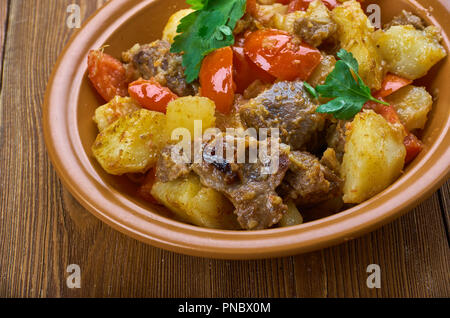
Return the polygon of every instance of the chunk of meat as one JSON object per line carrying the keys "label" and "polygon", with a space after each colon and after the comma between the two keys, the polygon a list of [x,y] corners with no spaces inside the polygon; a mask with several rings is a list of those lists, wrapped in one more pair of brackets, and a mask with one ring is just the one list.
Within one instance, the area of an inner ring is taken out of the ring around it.
{"label": "chunk of meat", "polygon": [[320,46],[323,42],[331,37],[336,33],[337,29],[336,23],[332,22],[324,22],[319,20],[315,20],[307,17],[302,17],[295,21],[294,30],[295,34],[301,38],[305,42],[315,47]]}
{"label": "chunk of meat", "polygon": [[328,127],[326,139],[328,146],[334,149],[337,158],[339,162],[342,162],[343,156],[345,152],[345,141],[346,125],[347,121],[342,120],[338,120],[337,122]]}
{"label": "chunk of meat", "polygon": [[286,174],[284,179],[277,192],[286,200],[291,199],[298,205],[305,206],[310,206],[341,195],[342,180],[336,173],[322,163],[314,156],[307,152],[301,152],[297,151],[291,153],[289,157],[290,161],[289,169]]}
{"label": "chunk of meat", "polygon": [[243,17],[239,20],[237,22],[235,28],[233,31],[233,35],[238,35],[247,31],[252,31],[256,29],[257,28],[256,26],[254,17],[248,13],[245,13]]}
{"label": "chunk of meat", "polygon": [[122,54],[122,59],[127,63],[131,63],[139,75],[145,79],[153,78],[162,85],[167,87],[178,96],[195,96],[198,92],[198,82],[187,84],[184,74],[184,68],[182,65],[182,54],[170,53],[170,43],[162,40],[158,40],[149,44],[143,45],[136,44],[133,48]]}
{"label": "chunk of meat", "polygon": [[306,15],[297,19],[294,24],[294,33],[305,42],[315,47],[319,46],[323,43],[333,38],[338,29],[337,25],[332,19],[329,11],[322,1],[315,1],[309,5],[306,14]]}
{"label": "chunk of meat", "polygon": [[[203,162],[193,164],[193,171],[199,175],[202,183],[206,186],[221,192],[233,203],[238,220],[242,228],[251,230],[264,229],[278,223],[287,210],[287,207],[275,191],[276,187],[280,184],[289,166],[288,152],[285,147],[280,147],[278,154],[278,169],[270,171],[269,166],[275,163],[275,152],[269,152],[268,159],[263,161],[258,157],[256,161],[251,161],[251,148],[262,144],[252,137],[236,137],[231,135],[221,134],[203,146]],[[239,154],[239,141],[244,147],[241,153],[245,155],[244,161]],[[271,144],[277,141],[272,138],[267,138],[268,149],[271,149]],[[225,149],[231,149],[234,153],[228,154]],[[222,148],[222,152],[218,151]]]}
{"label": "chunk of meat", "polygon": [[423,30],[427,27],[426,26],[423,20],[419,17],[406,10],[402,10],[402,13],[399,15],[394,17],[392,21],[385,25],[384,26],[384,30],[388,30],[391,26],[404,25],[411,25],[418,30]]}
{"label": "chunk of meat", "polygon": [[302,150],[312,138],[316,134],[324,129],[324,115],[315,112],[318,105],[312,101],[309,94],[304,89],[303,82],[299,81],[282,81],[274,84],[271,88],[266,90],[256,97],[240,108],[240,116],[245,125],[256,129],[265,128],[278,128],[282,142],[291,146],[293,150]]}
{"label": "chunk of meat", "polygon": [[[187,175],[191,172],[191,158],[184,157],[183,150],[176,145],[167,145],[161,152],[157,162],[155,175],[157,180],[166,183]],[[173,156],[172,154],[173,150],[177,152],[177,156]],[[182,160],[182,158],[186,158],[186,160]]]}

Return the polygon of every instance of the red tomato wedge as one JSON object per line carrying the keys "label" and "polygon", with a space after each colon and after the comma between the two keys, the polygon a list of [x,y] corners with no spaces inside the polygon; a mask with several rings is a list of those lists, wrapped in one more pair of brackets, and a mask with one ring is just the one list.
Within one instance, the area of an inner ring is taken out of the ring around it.
{"label": "red tomato wedge", "polygon": [[407,164],[413,160],[422,150],[423,148],[423,144],[414,134],[410,133],[405,137],[404,142],[404,144],[407,152],[405,160],[405,164]]}
{"label": "red tomato wedge", "polygon": [[280,3],[285,5],[289,4],[292,0],[276,0],[277,3]]}
{"label": "red tomato wedge", "polygon": [[322,56],[318,50],[306,44],[295,44],[292,37],[289,33],[279,30],[270,29],[266,30],[259,30],[249,34],[246,38],[244,46],[245,54],[259,67],[273,76],[281,80],[293,80],[297,79],[306,80],[320,63]]}
{"label": "red tomato wedge", "polygon": [[236,85],[236,93],[243,93],[247,87],[255,81],[259,80],[265,83],[271,83],[275,81],[275,77],[274,77],[256,65],[246,56],[243,45],[242,41],[237,40],[235,46],[232,47],[233,51],[233,67],[234,77]]}
{"label": "red tomato wedge", "polygon": [[218,111],[225,114],[230,112],[231,109],[234,102],[234,95],[236,88],[233,78],[233,50],[229,47],[224,47],[211,53],[204,58],[199,75],[201,90],[201,95],[209,98],[215,102],[216,108]]}
{"label": "red tomato wedge", "polygon": [[161,204],[151,195],[151,191],[153,186],[156,181],[156,172],[154,168],[150,170],[149,170],[142,185],[138,188],[138,195],[145,200],[153,204]]}
{"label": "red tomato wedge", "polygon": [[255,0],[247,0],[246,7],[246,12],[250,14],[251,16],[256,17],[258,12],[257,5],[257,1]]}
{"label": "red tomato wedge", "polygon": [[392,124],[400,123],[400,120],[396,111],[394,107],[380,104],[377,104],[377,106],[375,109],[376,112],[382,116],[389,122]]}
{"label": "red tomato wedge", "polygon": [[141,105],[141,106],[150,110],[165,113],[168,103],[178,98],[178,96],[172,92],[169,88],[163,86],[153,79],[148,80],[140,79],[136,81],[131,83],[128,88],[129,95]]}
{"label": "red tomato wedge", "polygon": [[382,97],[382,98],[390,95],[403,87],[408,85],[412,83],[412,81],[398,76],[390,73],[388,73],[385,77],[382,84],[382,88],[374,94],[377,96]]}
{"label": "red tomato wedge", "polygon": [[[308,8],[311,2],[315,1],[313,0],[293,0],[289,2],[288,12],[302,11],[306,11]],[[329,10],[333,10],[334,8],[338,6],[339,3],[335,0],[322,0],[322,1]],[[286,1],[280,0],[276,2],[279,2],[285,4]]]}
{"label": "red tomato wedge", "polygon": [[91,50],[88,55],[88,76],[96,91],[108,102],[113,99],[116,95],[123,96],[127,96],[127,86],[129,82],[127,76],[126,70],[121,62],[113,57],[99,50]]}

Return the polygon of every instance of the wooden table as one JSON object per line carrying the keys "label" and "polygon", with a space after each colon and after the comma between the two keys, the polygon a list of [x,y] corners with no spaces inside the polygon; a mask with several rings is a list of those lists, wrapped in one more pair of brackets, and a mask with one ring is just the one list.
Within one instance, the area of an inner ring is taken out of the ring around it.
{"label": "wooden table", "polygon": [[[0,111],[0,192],[1,200],[0,223],[0,297],[89,297],[93,296],[110,297],[450,297],[449,209],[450,205],[450,187],[448,183],[426,201],[408,214],[375,232],[342,245],[299,256],[276,259],[252,261],[221,261],[179,255],[143,244],[116,231],[99,221],[77,203],[61,184],[48,158],[42,132],[42,106],[46,85],[53,66],[64,45],[75,30],[66,27],[67,7],[70,3],[79,3],[83,21],[103,4],[104,0],[0,0],[0,57],[2,70]],[[381,268],[381,289],[369,289],[366,284],[368,264],[379,264]],[[69,289],[66,284],[68,264],[78,264],[81,269],[81,289]]]}

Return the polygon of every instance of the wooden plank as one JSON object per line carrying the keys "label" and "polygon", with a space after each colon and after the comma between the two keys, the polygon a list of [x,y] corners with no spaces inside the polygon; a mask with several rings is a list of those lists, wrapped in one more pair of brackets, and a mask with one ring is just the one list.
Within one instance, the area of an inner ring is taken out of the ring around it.
{"label": "wooden plank", "polygon": [[441,205],[442,215],[444,222],[446,226],[446,231],[447,239],[450,246],[450,181],[447,181],[441,188],[439,191],[439,196]]}
{"label": "wooden plank", "polygon": [[6,37],[7,28],[8,6],[9,1],[7,0],[1,0],[0,3],[0,78],[1,78],[3,62],[3,54]]}
{"label": "wooden plank", "polygon": [[[49,0],[33,2],[23,1],[11,1],[9,9],[8,30],[8,38],[4,52],[3,88],[0,103],[1,135],[0,146],[1,187],[0,236],[1,240],[0,277],[0,295],[19,296],[36,296],[59,295],[61,289],[62,259],[67,251],[58,248],[66,236],[64,230],[63,206],[60,183],[51,167],[45,148],[42,135],[41,110],[46,84],[53,66],[62,48],[74,31],[66,26],[67,6],[72,3],[81,4],[83,18],[89,16],[96,8],[96,1]],[[3,8],[4,0],[0,0]]]}
{"label": "wooden plank", "polygon": [[[0,297],[84,297],[97,296],[120,297],[246,297],[360,296],[364,297],[391,296],[449,296],[448,284],[449,256],[437,194],[409,214],[378,231],[342,245],[301,256],[259,261],[224,261],[204,259],[179,255],[142,244],[115,231],[99,221],[78,204],[62,186],[49,161],[42,137],[41,108],[46,84],[52,68],[62,48],[73,32],[65,26],[66,8],[73,0],[50,0],[33,2],[33,6],[24,1],[11,1],[9,15],[8,40],[6,44],[3,88],[0,107]],[[382,269],[382,290],[368,290],[365,286],[366,276],[365,267],[371,263],[379,263]],[[81,266],[82,282],[81,289],[69,289],[66,285],[66,269],[69,264],[77,264]],[[84,20],[104,1],[78,0]],[[31,49],[24,49],[23,43],[28,43]],[[17,72],[17,64],[22,66],[21,72]]]}
{"label": "wooden plank", "polygon": [[[445,227],[442,220],[437,193],[420,205],[413,211],[381,229],[363,237],[344,244],[317,252],[295,257],[296,288],[298,296],[303,297],[448,297],[450,293],[450,278],[448,274],[450,261],[450,253],[445,234]],[[366,271],[368,264],[378,264],[381,269],[381,289],[369,289],[365,283],[369,275]]]}

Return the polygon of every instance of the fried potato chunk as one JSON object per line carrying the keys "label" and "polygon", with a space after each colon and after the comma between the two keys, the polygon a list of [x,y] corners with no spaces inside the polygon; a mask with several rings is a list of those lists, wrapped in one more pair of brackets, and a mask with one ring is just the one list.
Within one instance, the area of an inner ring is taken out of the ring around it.
{"label": "fried potato chunk", "polygon": [[403,141],[405,136],[403,130],[399,127],[390,124],[381,116],[370,110],[357,114],[351,124],[351,128],[347,132],[345,148],[345,152],[341,169],[341,174],[344,179],[344,194],[343,199],[345,203],[360,203],[372,197],[385,189],[399,177],[403,168],[406,154],[406,150]]}
{"label": "fried potato chunk", "polygon": [[115,96],[111,101],[104,105],[97,108],[94,115],[93,120],[97,124],[99,131],[103,130],[118,119],[123,116],[131,113],[140,109],[141,108],[138,103],[129,97]]}
{"label": "fried potato chunk", "polygon": [[433,102],[432,96],[428,93],[424,87],[417,87],[412,85],[408,85],[391,95],[387,97],[387,101],[394,107],[403,125],[410,131],[417,129],[424,129],[426,122],[428,113],[431,111]]}
{"label": "fried potato chunk", "polygon": [[174,13],[169,19],[163,31],[162,40],[164,40],[172,44],[174,42],[174,38],[178,35],[177,30],[177,28],[181,20],[188,15],[193,12],[195,11],[191,9],[183,9]]}
{"label": "fried potato chunk", "polygon": [[303,222],[303,218],[301,214],[295,204],[291,199],[287,203],[287,207],[288,207],[287,211],[283,216],[278,224],[281,227],[287,227],[302,224]]}
{"label": "fried potato chunk", "polygon": [[385,73],[382,59],[376,48],[373,38],[374,29],[358,2],[354,0],[348,1],[337,7],[332,12],[332,18],[338,25],[338,30],[337,35],[342,48],[352,53],[359,64],[359,73],[365,84],[374,90],[380,90]]}
{"label": "fried potato chunk", "polygon": [[375,35],[376,43],[379,51],[383,58],[387,63],[388,70],[395,74],[411,80],[417,79],[426,75],[430,68],[446,56],[447,54],[445,50],[440,43],[441,37],[437,28],[433,26],[428,27],[422,31],[415,28],[411,25],[399,25],[390,27],[387,31],[377,31]]}
{"label": "fried potato chunk", "polygon": [[110,174],[117,175],[121,175],[127,173],[143,173],[155,165],[160,151],[167,141],[166,128],[166,119],[164,114],[142,109],[122,117],[121,117],[102,131],[97,137],[92,148],[93,154],[104,170]]}
{"label": "fried potato chunk", "polygon": [[202,185],[198,176],[192,173],[186,177],[165,183],[161,182],[157,182],[152,186],[151,195],[178,216],[181,220],[198,226],[211,228],[224,229],[239,229],[236,217],[233,213],[234,207],[222,194],[211,188],[208,188]]}
{"label": "fried potato chunk", "polygon": [[202,133],[209,128],[215,127],[215,103],[206,97],[197,97],[188,96],[176,99],[168,104],[166,113],[167,119],[167,125],[169,134],[171,134],[174,129],[183,128],[189,130],[192,140],[194,137],[194,123],[196,120],[201,121],[202,127]]}

